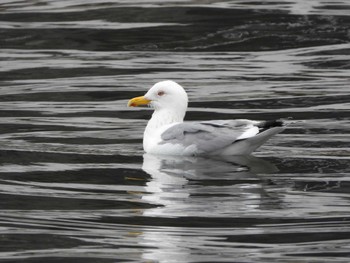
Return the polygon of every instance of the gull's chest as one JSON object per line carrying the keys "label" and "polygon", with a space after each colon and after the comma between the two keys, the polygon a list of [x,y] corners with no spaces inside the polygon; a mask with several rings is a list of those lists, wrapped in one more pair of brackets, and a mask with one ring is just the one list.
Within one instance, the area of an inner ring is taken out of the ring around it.
{"label": "gull's chest", "polygon": [[178,123],[172,123],[174,124],[165,125],[161,127],[154,129],[151,127],[147,126],[145,132],[144,131],[143,147],[145,151],[145,152],[155,154],[178,155],[193,155],[190,153],[186,153],[186,152],[191,149],[187,149],[184,145],[178,144],[169,143],[165,141],[162,139],[162,135],[165,131],[173,126]]}

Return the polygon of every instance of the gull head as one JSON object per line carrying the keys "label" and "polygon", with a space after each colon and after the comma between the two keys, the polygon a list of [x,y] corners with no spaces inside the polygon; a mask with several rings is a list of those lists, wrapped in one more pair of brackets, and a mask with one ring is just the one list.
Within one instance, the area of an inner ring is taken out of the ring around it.
{"label": "gull head", "polygon": [[178,111],[182,111],[186,112],[188,102],[188,98],[186,93],[182,86],[171,80],[167,80],[156,83],[153,87],[152,86],[144,96],[137,97],[129,100],[128,105],[130,107],[134,107],[142,105],[149,105],[155,109],[156,111],[163,110]]}

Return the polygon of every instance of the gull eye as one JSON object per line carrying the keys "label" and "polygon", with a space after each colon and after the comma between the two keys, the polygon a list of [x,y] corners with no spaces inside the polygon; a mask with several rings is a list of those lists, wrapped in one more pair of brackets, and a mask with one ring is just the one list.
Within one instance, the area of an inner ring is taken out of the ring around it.
{"label": "gull eye", "polygon": [[162,96],[166,93],[164,91],[160,91],[157,93],[158,96]]}

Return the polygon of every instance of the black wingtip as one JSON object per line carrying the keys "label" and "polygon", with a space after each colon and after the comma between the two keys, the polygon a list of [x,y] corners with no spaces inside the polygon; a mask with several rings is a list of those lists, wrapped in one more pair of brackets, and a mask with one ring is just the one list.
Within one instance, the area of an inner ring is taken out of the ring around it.
{"label": "black wingtip", "polygon": [[282,127],[284,126],[284,122],[283,121],[279,119],[280,120],[272,120],[264,121],[260,123],[259,122],[258,128],[259,126],[259,131],[262,132],[271,128],[276,127]]}

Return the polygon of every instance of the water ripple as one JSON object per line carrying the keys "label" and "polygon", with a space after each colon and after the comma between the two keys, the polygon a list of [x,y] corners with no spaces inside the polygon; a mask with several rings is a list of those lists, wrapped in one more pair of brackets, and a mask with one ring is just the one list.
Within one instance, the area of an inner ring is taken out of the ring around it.
{"label": "water ripple", "polygon": [[[271,262],[349,262],[350,127],[349,82],[349,4],[344,1],[248,1],[155,1],[40,0],[36,1],[2,1],[0,8],[1,31],[0,70],[0,260],[8,262],[58,262]],[[260,120],[265,119],[288,118],[289,124],[284,132],[274,137],[250,157],[185,157],[155,156],[142,153],[142,134],[152,111],[146,108],[132,109],[125,107],[129,98],[141,95],[158,80],[173,79],[185,87],[189,94],[190,104],[186,119],[193,120],[244,118]]]}

